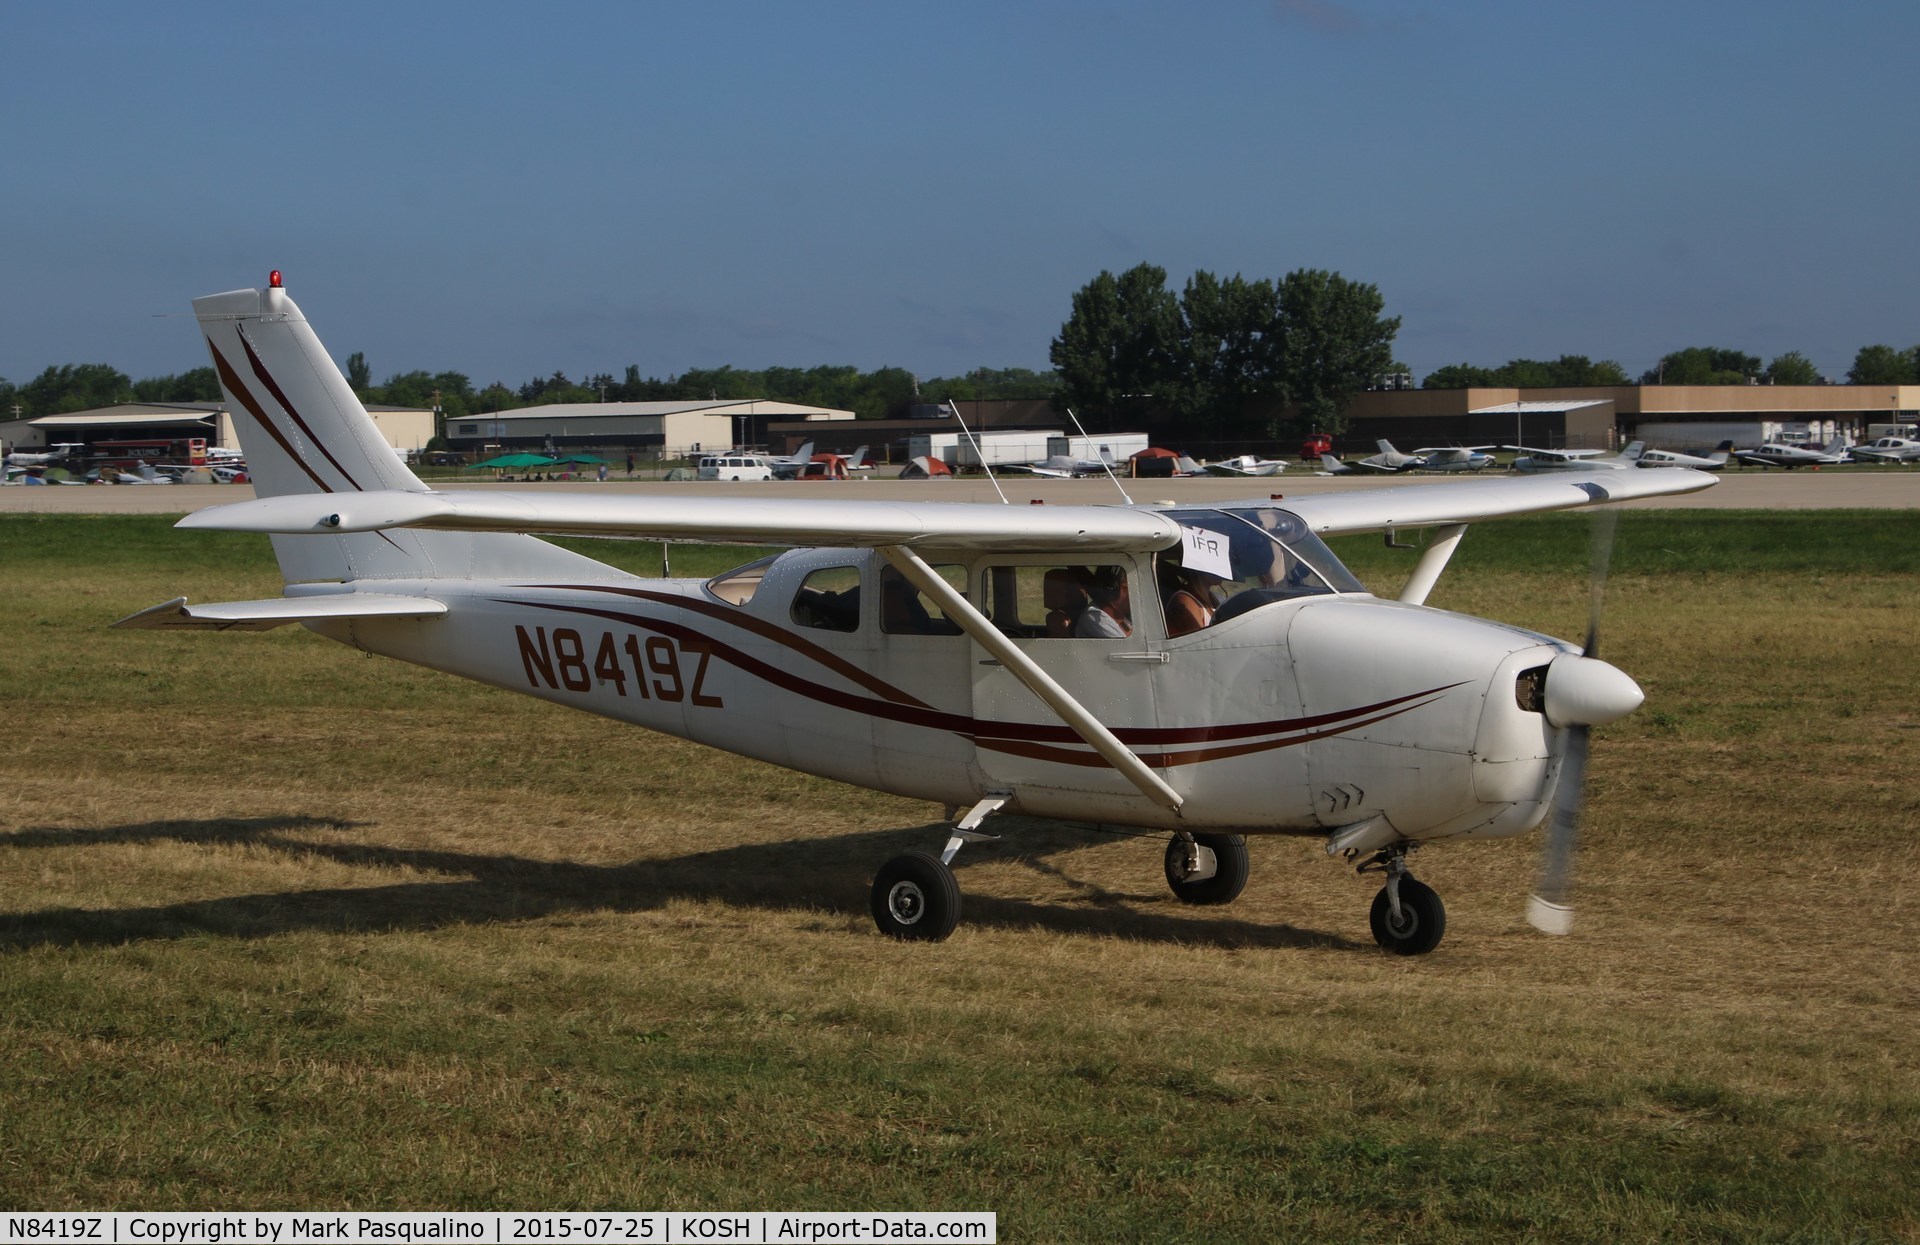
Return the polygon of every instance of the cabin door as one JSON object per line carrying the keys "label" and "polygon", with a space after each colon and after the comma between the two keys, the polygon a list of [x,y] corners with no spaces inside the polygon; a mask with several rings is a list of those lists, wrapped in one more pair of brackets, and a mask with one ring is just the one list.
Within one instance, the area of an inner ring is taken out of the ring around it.
{"label": "cabin door", "polygon": [[[1133,596],[1143,585],[1132,561],[1109,558],[1093,565],[1007,558],[987,564],[980,579],[982,612],[1016,645],[1124,742],[1151,761],[1156,723],[1155,688],[1164,660],[1158,609],[1137,610]],[[988,786],[1012,788],[1022,809],[1044,815],[1085,816],[1137,814],[1143,797],[1023,682],[977,643],[971,643],[975,760]]]}

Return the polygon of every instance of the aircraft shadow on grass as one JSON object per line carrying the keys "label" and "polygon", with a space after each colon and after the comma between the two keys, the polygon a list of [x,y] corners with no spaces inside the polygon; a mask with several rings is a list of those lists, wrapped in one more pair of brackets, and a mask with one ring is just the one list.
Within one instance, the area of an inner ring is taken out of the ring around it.
{"label": "aircraft shadow on grass", "polygon": [[[31,827],[0,834],[0,851],[80,849],[97,846],[171,842],[202,846],[248,846],[355,867],[402,868],[442,877],[394,884],[238,895],[150,907],[46,909],[0,913],[0,952],[47,946],[98,946],[189,937],[257,938],[307,930],[346,933],[424,930],[456,925],[524,921],[578,911],[641,912],[684,898],[776,911],[810,911],[864,916],[868,909],[867,881],[874,863],[900,851],[937,843],[944,823],[735,847],[608,866],[461,852],[402,849],[338,838],[304,838],[319,831],[345,835],[366,823],[298,816],[162,821],[92,829]],[[968,894],[962,920],[970,924],[1231,947],[1372,947],[1328,932],[1234,920],[1217,907],[1193,913],[1164,891],[1116,892],[1083,881],[1045,857],[1088,845],[1085,830],[1030,821],[1007,846],[961,852],[955,865],[1014,860],[1074,887],[1081,896],[1063,904]],[[1180,913],[1141,910],[1145,903]]]}

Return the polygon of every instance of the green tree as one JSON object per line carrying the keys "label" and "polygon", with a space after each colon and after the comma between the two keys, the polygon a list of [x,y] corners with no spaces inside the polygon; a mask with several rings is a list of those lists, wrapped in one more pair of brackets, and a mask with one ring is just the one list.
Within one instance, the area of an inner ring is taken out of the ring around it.
{"label": "green tree", "polygon": [[1445,365],[1430,374],[1421,382],[1422,389],[1458,389],[1488,387],[1496,387],[1499,383],[1495,371],[1467,363]]}
{"label": "green tree", "polygon": [[1763,372],[1760,358],[1737,351],[1716,348],[1696,347],[1673,352],[1663,357],[1658,366],[1642,375],[1642,384],[1689,385],[1722,385],[1746,383],[1750,378],[1756,378]]}
{"label": "green tree", "polygon": [[473,412],[476,397],[469,379],[465,374],[449,371],[431,375],[421,370],[392,376],[378,388],[367,391],[369,400],[389,405],[418,408],[432,408],[437,405],[446,417],[460,418]]}
{"label": "green tree", "polygon": [[132,390],[134,398],[139,401],[157,403],[218,402],[222,397],[216,374],[211,366],[191,370],[183,374],[146,378],[133,383]]}
{"label": "green tree", "polygon": [[1774,358],[1767,367],[1764,377],[1766,383],[1780,385],[1814,385],[1820,383],[1820,377],[1814,364],[1798,351],[1790,351]]}
{"label": "green tree", "polygon": [[24,416],[31,417],[80,411],[122,403],[133,399],[132,383],[126,375],[105,364],[70,365],[47,367],[38,377],[20,387],[19,394]]}
{"label": "green tree", "polygon": [[1167,404],[1169,386],[1178,386],[1182,378],[1180,310],[1178,300],[1166,287],[1166,270],[1142,263],[1117,277],[1105,270],[1073,296],[1070,316],[1050,346],[1050,358],[1062,379],[1054,400],[1056,406],[1071,407],[1112,427],[1122,414],[1144,414]]}
{"label": "green tree", "polygon": [[1270,373],[1279,379],[1278,389],[1298,410],[1294,433],[1315,429],[1337,435],[1345,429],[1345,412],[1353,397],[1368,387],[1373,377],[1388,370],[1393,360],[1393,343],[1401,318],[1383,316],[1384,299],[1375,285],[1349,281],[1336,272],[1302,269],[1288,274],[1277,286],[1278,313],[1261,343]]}
{"label": "green tree", "polygon": [[576,385],[562,371],[557,371],[547,378],[533,380],[520,387],[518,395],[523,405],[542,405],[588,403],[596,402],[598,393]]}
{"label": "green tree", "polygon": [[1179,381],[1166,385],[1170,397],[1179,400],[1181,412],[1193,421],[1195,434],[1217,436],[1238,433],[1258,403],[1269,408],[1284,399],[1283,382],[1273,367],[1266,336],[1273,331],[1278,314],[1277,290],[1270,280],[1247,281],[1237,274],[1223,281],[1207,271],[1196,272],[1187,282],[1180,300],[1182,334]]}
{"label": "green tree", "polygon": [[364,393],[371,388],[371,371],[363,352],[354,352],[348,356],[345,370],[349,385],[357,393]]}
{"label": "green tree", "polygon": [[1860,348],[1848,373],[1850,383],[1883,385],[1916,383],[1916,354],[1920,354],[1920,348],[1902,352],[1888,345],[1873,345]]}

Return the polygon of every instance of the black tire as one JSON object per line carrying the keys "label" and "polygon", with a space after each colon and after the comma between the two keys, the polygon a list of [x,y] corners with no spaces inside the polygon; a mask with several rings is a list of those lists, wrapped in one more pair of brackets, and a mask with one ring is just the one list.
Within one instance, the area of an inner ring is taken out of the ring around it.
{"label": "black tire", "polygon": [[[1244,836],[1200,833],[1174,835],[1169,842],[1165,858],[1165,877],[1176,898],[1186,903],[1198,905],[1223,905],[1231,902],[1241,894],[1250,876],[1250,861]],[[1191,881],[1187,876],[1187,842],[1189,838],[1200,846],[1212,850],[1216,861],[1216,872],[1210,877]]]}
{"label": "black tire", "polygon": [[1391,920],[1391,904],[1386,887],[1380,890],[1371,906],[1370,923],[1373,935],[1383,949],[1402,955],[1427,954],[1439,944],[1445,932],[1446,916],[1443,902],[1432,888],[1410,877],[1403,877],[1399,884],[1401,923],[1396,927]]}
{"label": "black tire", "polygon": [[923,852],[912,852],[890,859],[878,872],[871,891],[871,911],[880,932],[897,939],[912,941],[942,941],[955,929],[961,910],[961,894],[950,868],[939,857]]}

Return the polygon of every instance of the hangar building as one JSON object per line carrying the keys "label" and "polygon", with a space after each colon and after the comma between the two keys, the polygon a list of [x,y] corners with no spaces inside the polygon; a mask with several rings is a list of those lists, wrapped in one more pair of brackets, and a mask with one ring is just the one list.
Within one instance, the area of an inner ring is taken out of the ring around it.
{"label": "hangar building", "polygon": [[[97,446],[103,443],[135,441],[175,442],[198,437],[214,448],[240,448],[231,414],[222,402],[192,402],[188,403],[127,403],[77,412],[0,423],[0,438],[10,449],[37,450],[62,442]],[[434,412],[426,409],[371,405],[367,410],[389,444],[398,450],[419,450],[434,436]],[[147,455],[165,461],[165,456]]]}
{"label": "hangar building", "polygon": [[592,450],[625,452],[630,450],[695,452],[756,443],[770,419],[788,423],[818,420],[853,420],[850,411],[763,400],[684,400],[541,405],[447,420],[446,436],[452,448],[475,456],[501,451]]}

